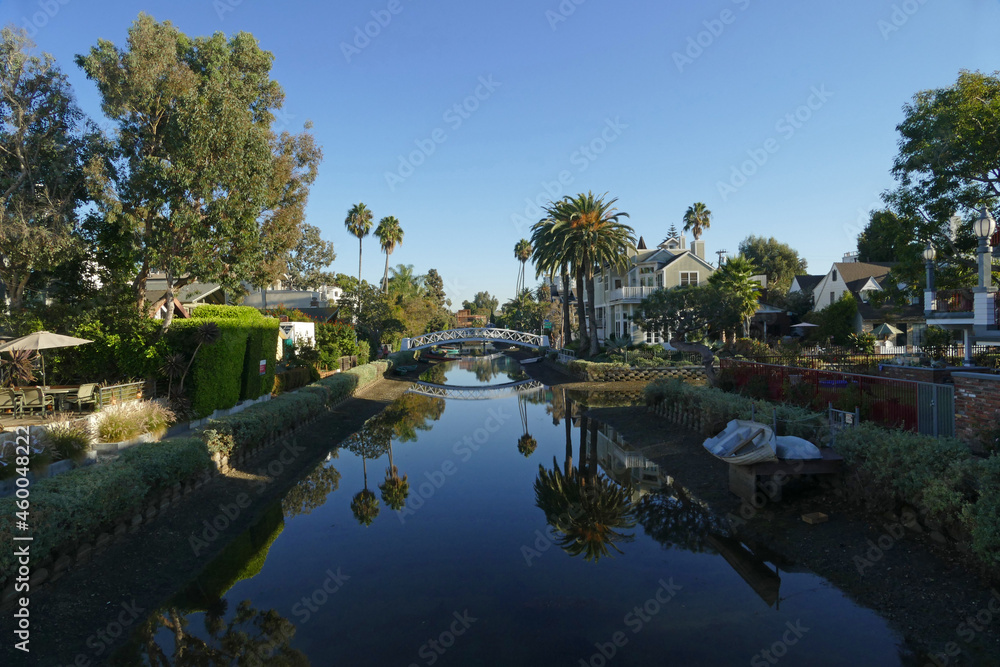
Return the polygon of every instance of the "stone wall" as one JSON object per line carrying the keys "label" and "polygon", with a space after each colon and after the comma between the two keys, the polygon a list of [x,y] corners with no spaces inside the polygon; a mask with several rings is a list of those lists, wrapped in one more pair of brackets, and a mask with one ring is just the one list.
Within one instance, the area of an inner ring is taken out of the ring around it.
{"label": "stone wall", "polygon": [[976,448],[982,447],[982,436],[985,429],[995,428],[1000,421],[1000,375],[993,375],[982,373],[953,373],[955,388],[955,424],[956,436]]}

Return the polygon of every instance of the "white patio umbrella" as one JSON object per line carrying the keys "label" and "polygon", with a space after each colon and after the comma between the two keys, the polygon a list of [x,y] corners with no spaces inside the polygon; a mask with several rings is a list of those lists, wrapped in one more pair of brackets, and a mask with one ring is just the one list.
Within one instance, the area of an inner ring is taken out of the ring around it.
{"label": "white patio umbrella", "polygon": [[38,331],[0,345],[0,352],[18,350],[38,350],[42,360],[42,384],[46,384],[45,379],[44,356],[40,351],[44,349],[50,349],[75,346],[94,342],[90,340],[57,334],[44,331]]}

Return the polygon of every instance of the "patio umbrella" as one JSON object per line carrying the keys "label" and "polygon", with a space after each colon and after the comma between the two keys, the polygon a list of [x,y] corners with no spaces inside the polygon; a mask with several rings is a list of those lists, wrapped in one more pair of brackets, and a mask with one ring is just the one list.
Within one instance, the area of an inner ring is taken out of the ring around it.
{"label": "patio umbrella", "polygon": [[799,327],[803,328],[812,327],[818,327],[819,325],[811,323],[805,322],[801,323],[800,323],[790,326],[793,328]]}
{"label": "patio umbrella", "polygon": [[44,355],[41,355],[40,350],[76,346],[93,342],[94,341],[52,333],[45,331],[39,331],[8,342],[0,345],[0,352],[18,350],[38,350],[42,360],[43,385],[45,385]]}
{"label": "patio umbrella", "polygon": [[872,333],[877,337],[887,337],[891,335],[898,335],[903,333],[901,330],[888,323],[884,323],[873,329]]}

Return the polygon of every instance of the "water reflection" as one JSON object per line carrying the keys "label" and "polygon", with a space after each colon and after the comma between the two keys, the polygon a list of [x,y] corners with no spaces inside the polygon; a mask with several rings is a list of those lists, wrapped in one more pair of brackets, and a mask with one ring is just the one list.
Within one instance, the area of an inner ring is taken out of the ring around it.
{"label": "water reflection", "polygon": [[[325,503],[330,493],[338,490],[341,475],[333,466],[320,463],[313,471],[291,488],[281,502],[281,506],[285,516],[290,518],[302,514],[308,514]],[[330,461],[339,457],[339,452],[335,450],[327,456],[326,461]]]}
{"label": "water reflection", "polygon": [[528,423],[527,407],[530,395],[538,393],[536,392],[525,392],[518,394],[518,402],[519,414],[522,425],[523,434],[519,437],[517,447],[518,451],[526,458],[530,457],[537,447],[537,440],[529,434]]}
{"label": "water reflection", "polygon": [[525,380],[528,376],[516,360],[501,354],[486,357],[470,357],[457,360],[436,363],[418,377],[420,381],[441,385],[449,385],[469,387],[494,385]]}
{"label": "water reflection", "polygon": [[620,554],[624,553],[617,544],[633,541],[635,535],[622,532],[636,526],[635,508],[631,498],[631,487],[618,484],[600,470],[596,436],[599,424],[583,415],[579,416],[580,434],[579,461],[574,468],[572,457],[572,406],[564,396],[566,433],[566,452],[562,468],[554,456],[551,471],[540,464],[534,486],[536,506],[544,512],[557,544],[571,556],[583,555],[585,560],[595,562],[611,554],[611,549]]}
{"label": "water reflection", "polygon": [[[226,593],[239,581],[252,578],[260,572],[272,544],[285,528],[281,504],[275,504],[266,511],[260,521],[237,538],[193,581],[141,624],[122,648],[110,660],[111,665],[199,666],[263,664],[289,666],[310,665],[308,656],[290,646],[295,634],[295,625],[273,609],[260,610],[248,600],[240,601],[230,616]],[[203,622],[200,628],[195,622],[200,617]]]}

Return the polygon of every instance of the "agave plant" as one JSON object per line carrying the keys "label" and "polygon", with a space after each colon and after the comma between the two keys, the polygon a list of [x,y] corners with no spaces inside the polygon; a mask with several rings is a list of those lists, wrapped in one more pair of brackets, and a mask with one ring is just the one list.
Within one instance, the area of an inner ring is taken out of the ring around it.
{"label": "agave plant", "polygon": [[36,380],[34,372],[34,364],[37,354],[32,350],[12,350],[5,353],[10,356],[9,360],[0,354],[0,386],[18,386],[30,384]]}

